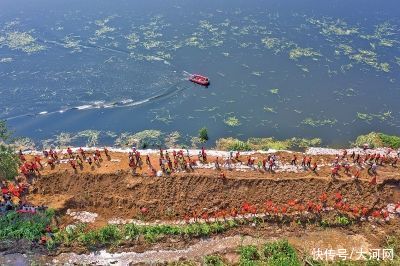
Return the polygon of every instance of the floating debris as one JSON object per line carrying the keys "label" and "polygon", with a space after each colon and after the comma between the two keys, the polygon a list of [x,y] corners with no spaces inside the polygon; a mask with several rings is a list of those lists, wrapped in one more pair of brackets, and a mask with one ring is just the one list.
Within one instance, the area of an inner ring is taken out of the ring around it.
{"label": "floating debris", "polygon": [[380,70],[386,72],[390,72],[390,65],[387,63],[379,63],[377,60],[377,55],[375,52],[367,50],[359,49],[357,54],[353,54],[348,57],[353,60],[354,60],[358,63],[363,63],[373,67],[378,70]]}
{"label": "floating debris", "polygon": [[233,127],[240,126],[241,124],[239,120],[239,119],[234,116],[230,117],[229,117],[225,119],[224,118],[224,123],[228,125],[229,126]]}
{"label": "floating debris", "polygon": [[145,130],[134,134],[131,134],[127,132],[122,133],[115,141],[115,145],[119,147],[132,147],[134,146],[140,148],[155,147],[163,145],[162,140],[162,135],[161,131],[155,130]]}
{"label": "floating debris", "polygon": [[140,40],[139,36],[135,33],[132,33],[130,34],[125,37],[129,42],[128,46],[126,47],[131,50],[131,49],[135,49],[137,46],[137,45],[140,41]]}
{"label": "floating debris", "polygon": [[15,139],[14,138],[13,143],[12,143],[16,150],[35,150],[36,144],[35,146],[35,142],[31,139],[27,137],[19,137]]}
{"label": "floating debris", "polygon": [[327,125],[332,126],[336,124],[337,122],[337,120],[335,119],[329,119],[317,120],[310,118],[306,118],[300,123],[302,124],[314,127],[322,126],[326,126]]}
{"label": "floating debris", "polygon": [[83,130],[85,131],[78,132],[75,137],[76,138],[87,138],[86,145],[86,146],[91,147],[96,146],[99,142],[99,137],[101,132],[96,130]]}
{"label": "floating debris", "polygon": [[289,55],[290,59],[295,60],[302,57],[309,57],[322,56],[321,54],[315,51],[311,48],[302,48],[298,47],[291,50],[290,49]]}
{"label": "floating debris", "polygon": [[264,107],[263,109],[267,112],[273,113],[277,113],[277,111],[275,111],[275,109],[271,107]]}
{"label": "floating debris", "polygon": [[278,88],[274,88],[269,90],[271,94],[276,94],[276,96],[279,92],[279,89]]}
{"label": "floating debris", "polygon": [[165,137],[165,143],[166,147],[171,148],[176,147],[177,144],[181,136],[179,132],[177,131],[175,131],[169,134]]}
{"label": "floating debris", "polygon": [[263,76],[261,75],[265,72],[259,71],[254,71],[250,74],[257,76]]}
{"label": "floating debris", "polygon": [[393,112],[387,111],[385,112],[383,112],[376,114],[371,113],[371,114],[357,112],[357,118],[361,120],[363,120],[369,123],[370,122],[375,118],[381,120],[381,121],[385,121],[393,118],[392,113]]}
{"label": "floating debris", "polygon": [[71,36],[66,36],[62,41],[64,42],[63,47],[67,48],[68,49],[72,49],[72,53],[78,52],[82,52],[80,43],[82,41],[80,40],[76,40],[75,37]]}
{"label": "floating debris", "polygon": [[326,17],[321,20],[313,18],[307,19],[308,22],[314,25],[315,25],[321,29],[320,33],[325,36],[334,35],[345,36],[357,34],[359,30],[355,27],[348,27],[347,23],[344,21],[340,19],[334,19]]}
{"label": "floating debris", "polygon": [[63,132],[58,135],[56,135],[56,140],[55,142],[60,148],[65,147],[72,142],[73,138],[71,134]]}
{"label": "floating debris", "polygon": [[7,58],[0,58],[0,63],[10,63],[14,61],[13,58],[9,57],[5,57]]}
{"label": "floating debris", "polygon": [[38,52],[46,50],[46,46],[36,43],[36,39],[31,35],[32,31],[30,32],[26,32],[12,31],[14,32],[10,32],[6,33],[6,37],[0,37],[0,48],[4,45],[8,47],[13,50],[20,50],[29,54]]}

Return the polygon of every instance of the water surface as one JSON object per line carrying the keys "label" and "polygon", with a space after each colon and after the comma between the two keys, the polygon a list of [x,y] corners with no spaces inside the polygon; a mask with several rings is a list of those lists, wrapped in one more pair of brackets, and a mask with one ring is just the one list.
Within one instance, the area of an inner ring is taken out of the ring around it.
{"label": "water surface", "polygon": [[[2,0],[0,6],[0,119],[6,119],[17,135],[30,137],[35,140],[51,139],[63,132],[77,133],[89,129],[118,134],[153,129],[167,132],[178,131],[183,136],[195,136],[200,127],[207,126],[212,141],[219,137],[230,136],[242,138],[268,136],[280,138],[297,137],[320,137],[327,144],[344,144],[360,134],[376,130],[398,135],[400,122],[399,90],[400,49],[398,1],[301,1],[210,1],[179,0],[171,1],[43,1]],[[187,73],[200,73],[210,77],[212,85],[206,88],[187,82]],[[114,142],[111,136],[106,142]]]}

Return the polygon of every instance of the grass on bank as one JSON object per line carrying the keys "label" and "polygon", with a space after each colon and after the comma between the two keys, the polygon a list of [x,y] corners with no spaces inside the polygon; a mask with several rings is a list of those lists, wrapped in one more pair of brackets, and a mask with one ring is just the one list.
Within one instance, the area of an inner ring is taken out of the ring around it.
{"label": "grass on bank", "polygon": [[294,266],[300,266],[301,264],[296,251],[288,242],[287,240],[279,240],[271,243],[267,243],[263,246],[261,250],[257,247],[253,245],[241,246],[239,249],[240,258],[239,261],[239,265],[260,265],[283,266],[289,265]]}
{"label": "grass on bank", "polygon": [[30,214],[20,214],[14,211],[10,211],[4,215],[0,216],[0,240],[10,240],[27,239],[33,241],[38,240],[44,233],[46,228],[51,222],[54,216],[54,210],[46,210],[45,212],[32,215]]}
{"label": "grass on bank", "polygon": [[51,243],[52,246],[61,245],[70,246],[74,244],[78,244],[89,248],[109,246],[116,246],[126,242],[134,241],[142,237],[149,243],[153,243],[165,236],[177,236],[200,237],[210,236],[210,235],[224,232],[234,227],[238,226],[238,222],[230,220],[225,222],[201,223],[197,223],[179,226],[169,225],[138,225],[134,224],[118,225],[107,225],[98,229],[91,229],[85,224],[80,224],[75,227],[70,227],[59,231],[55,234],[54,243]]}
{"label": "grass on bank", "polygon": [[381,133],[376,132],[372,132],[370,133],[365,135],[361,135],[357,137],[355,141],[355,142],[351,145],[360,147],[364,145],[364,144],[368,144],[370,148],[389,147],[396,149],[400,148],[400,138],[399,136],[389,135]]}
{"label": "grass on bank", "polygon": [[241,151],[258,150],[262,150],[275,149],[280,150],[299,149],[303,149],[312,146],[321,146],[321,139],[317,138],[311,139],[298,138],[294,138],[283,140],[277,140],[273,138],[250,138],[245,141],[229,137],[231,138],[221,138],[217,140],[216,145],[216,149],[221,150],[237,150]]}

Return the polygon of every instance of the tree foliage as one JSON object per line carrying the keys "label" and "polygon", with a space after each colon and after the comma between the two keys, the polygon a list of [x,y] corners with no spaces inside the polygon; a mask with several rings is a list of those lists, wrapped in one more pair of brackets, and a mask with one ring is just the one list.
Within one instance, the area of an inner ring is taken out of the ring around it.
{"label": "tree foliage", "polygon": [[18,175],[18,167],[19,159],[12,146],[9,144],[12,134],[7,128],[5,121],[0,121],[0,180],[4,179],[11,180]]}
{"label": "tree foliage", "polygon": [[208,141],[209,137],[208,136],[208,131],[206,127],[204,127],[200,129],[199,132],[199,139],[203,142],[204,142]]}

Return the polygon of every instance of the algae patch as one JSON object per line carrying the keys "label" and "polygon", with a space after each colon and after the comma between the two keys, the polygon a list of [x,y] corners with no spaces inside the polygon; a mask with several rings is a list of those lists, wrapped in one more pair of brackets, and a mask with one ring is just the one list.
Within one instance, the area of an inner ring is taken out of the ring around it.
{"label": "algae patch", "polygon": [[233,127],[240,126],[241,124],[240,120],[234,116],[230,117],[226,117],[228,118],[224,119],[224,123],[229,126]]}

